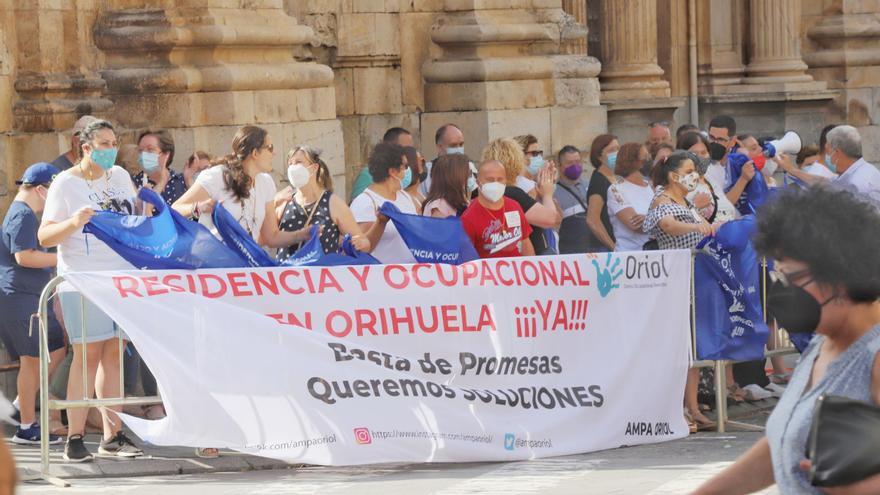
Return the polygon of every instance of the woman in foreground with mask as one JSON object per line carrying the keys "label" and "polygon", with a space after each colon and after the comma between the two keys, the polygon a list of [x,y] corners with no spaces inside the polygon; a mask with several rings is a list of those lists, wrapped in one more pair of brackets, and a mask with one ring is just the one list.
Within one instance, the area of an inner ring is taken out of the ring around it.
{"label": "woman in foreground with mask", "polygon": [[[295,192],[292,199],[284,206],[280,221],[279,230],[287,232],[296,232],[317,224],[321,229],[320,240],[324,253],[334,253],[339,250],[341,237],[347,234],[352,236],[353,246],[360,251],[369,251],[370,243],[362,233],[351,211],[342,199],[333,193],[332,179],[328,166],[320,157],[320,151],[305,144],[291,150],[288,156],[288,179]],[[302,246],[302,242],[278,249],[277,258],[278,262],[284,262]]]}
{"label": "woman in foreground with mask", "polygon": [[[653,184],[658,191],[644,220],[643,230],[657,240],[659,249],[694,249],[703,238],[714,233],[714,227],[706,221],[686,199],[687,194],[696,190],[699,178],[695,165],[696,158],[692,153],[680,150],[674,152],[655,167],[653,171]],[[697,428],[709,428],[715,425],[700,410],[697,398],[699,379],[699,369],[691,368],[688,373],[685,395],[685,404],[688,422]]]}
{"label": "woman in foreground with mask", "polygon": [[[823,394],[840,396],[880,406],[880,258],[877,254],[880,243],[880,213],[870,204],[845,191],[816,185],[807,190],[788,188],[759,211],[755,246],[761,254],[779,260],[770,276],[774,281],[768,289],[768,310],[788,332],[816,333],[795,369],[788,387],[768,420],[765,436],[735,463],[699,488],[697,494],[744,494],[760,490],[775,483],[783,494],[795,493],[880,494],[880,473],[849,485],[823,491],[809,483],[810,463],[805,457],[807,439],[817,398]],[[846,242],[847,249],[841,250],[840,242]]]}

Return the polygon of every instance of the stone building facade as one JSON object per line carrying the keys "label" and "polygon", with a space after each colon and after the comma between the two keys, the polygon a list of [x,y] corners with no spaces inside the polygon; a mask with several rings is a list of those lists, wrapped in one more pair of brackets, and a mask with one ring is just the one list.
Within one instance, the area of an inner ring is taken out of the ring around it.
{"label": "stone building facade", "polygon": [[[224,154],[237,127],[250,122],[265,127],[284,151],[301,142],[321,147],[341,193],[386,128],[397,125],[412,129],[426,157],[434,156],[433,134],[438,125],[455,121],[466,131],[466,153],[476,157],[486,140],[528,132],[536,135],[548,152],[570,143],[585,149],[595,135],[609,130],[625,140],[642,140],[650,120],[668,120],[676,125],[696,119],[703,127],[713,115],[726,112],[737,117],[742,130],[764,136],[795,129],[812,142],[826,122],[849,122],[864,132],[867,158],[880,163],[880,0],[0,0],[0,214],[15,194],[14,181],[29,163],[51,160],[66,149],[71,125],[83,112],[108,117],[119,125],[122,142],[131,142],[144,127],[170,128],[177,144],[176,168],[195,149]],[[283,180],[284,152],[276,157],[276,179]]]}

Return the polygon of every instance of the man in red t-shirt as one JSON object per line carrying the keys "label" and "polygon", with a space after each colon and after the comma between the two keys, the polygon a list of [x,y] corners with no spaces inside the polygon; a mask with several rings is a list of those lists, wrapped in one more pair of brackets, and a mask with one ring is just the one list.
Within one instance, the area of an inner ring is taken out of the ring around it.
{"label": "man in red t-shirt", "polygon": [[494,159],[481,163],[477,179],[481,190],[476,200],[472,201],[461,217],[463,226],[481,258],[496,258],[534,255],[534,249],[529,239],[532,230],[519,204],[504,196],[506,184],[506,173],[502,164]]}

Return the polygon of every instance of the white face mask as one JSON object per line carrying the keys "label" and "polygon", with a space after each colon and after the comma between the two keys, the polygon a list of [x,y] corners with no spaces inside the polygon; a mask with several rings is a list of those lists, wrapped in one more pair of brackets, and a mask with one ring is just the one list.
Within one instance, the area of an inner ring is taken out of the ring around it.
{"label": "white face mask", "polygon": [[484,184],[480,187],[481,193],[484,197],[492,203],[499,201],[504,195],[505,189],[506,187],[504,183],[498,182],[492,182]]}
{"label": "white face mask", "polygon": [[308,184],[310,176],[309,170],[301,164],[293,164],[288,167],[287,174],[290,183],[295,189],[300,189]]}
{"label": "white face mask", "polygon": [[699,180],[699,174],[696,172],[692,172],[688,174],[681,176],[678,181],[688,192],[692,192],[696,190]]}

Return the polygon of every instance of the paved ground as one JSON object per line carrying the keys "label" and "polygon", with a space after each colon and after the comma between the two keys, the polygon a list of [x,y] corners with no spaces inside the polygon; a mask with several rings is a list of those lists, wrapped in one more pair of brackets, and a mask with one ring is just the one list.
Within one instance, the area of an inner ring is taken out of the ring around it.
{"label": "paved ground", "polygon": [[[84,479],[74,480],[71,488],[57,488],[44,485],[24,484],[19,492],[25,494],[157,494],[210,493],[214,495],[241,494],[337,494],[354,493],[368,495],[426,494],[443,495],[473,494],[490,495],[533,494],[640,494],[661,495],[686,493],[721,469],[743,452],[759,437],[759,433],[711,434],[695,435],[683,440],[662,444],[620,449],[589,454],[510,463],[490,463],[411,465],[387,465],[347,468],[305,467],[297,469],[134,478]],[[763,493],[778,493],[771,489]]]}
{"label": "paved ground", "polygon": [[[151,458],[127,461],[107,459],[84,465],[68,465],[60,461],[60,448],[53,448],[53,473],[71,479],[72,488],[56,488],[41,482],[22,483],[19,493],[32,494],[118,493],[175,495],[184,493],[239,494],[336,494],[349,493],[388,495],[433,494],[440,495],[471,494],[498,495],[527,494],[681,494],[690,491],[743,453],[762,434],[741,431],[729,433],[700,433],[679,441],[579,455],[510,463],[383,465],[350,468],[292,467],[276,461],[230,453],[213,460],[196,459],[191,449],[149,447]],[[762,426],[774,401],[765,402],[735,407],[730,412],[744,422]],[[22,475],[34,474],[39,466],[38,449],[15,448],[14,452]],[[772,489],[763,493],[778,493]],[[96,443],[89,446],[96,451]]]}

